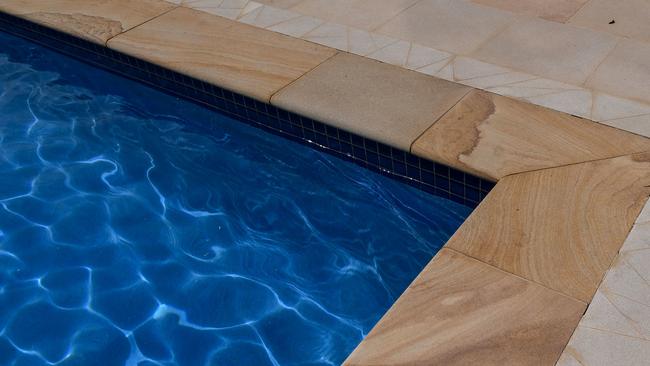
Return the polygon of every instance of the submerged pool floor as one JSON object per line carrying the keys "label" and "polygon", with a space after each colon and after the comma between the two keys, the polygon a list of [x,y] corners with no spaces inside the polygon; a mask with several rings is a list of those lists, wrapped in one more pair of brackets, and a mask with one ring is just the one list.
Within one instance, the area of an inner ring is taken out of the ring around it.
{"label": "submerged pool floor", "polygon": [[0,33],[0,365],[339,365],[469,214],[470,208],[430,195],[299,144],[277,137],[136,83],[90,67],[20,39]]}

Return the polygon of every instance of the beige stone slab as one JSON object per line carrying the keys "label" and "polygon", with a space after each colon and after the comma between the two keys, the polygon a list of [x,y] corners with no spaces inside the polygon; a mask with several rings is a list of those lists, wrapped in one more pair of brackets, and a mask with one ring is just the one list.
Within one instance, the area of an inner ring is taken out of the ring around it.
{"label": "beige stone slab", "polygon": [[472,0],[476,3],[490,6],[520,14],[542,18],[544,19],[563,23],[570,19],[588,0],[499,0]]}
{"label": "beige stone slab", "polygon": [[341,53],[321,65],[275,95],[270,102],[275,105],[344,129],[408,151],[414,140],[468,92],[470,88],[351,54]]}
{"label": "beige stone slab", "polygon": [[450,0],[423,0],[409,8],[378,29],[378,32],[386,35],[457,54],[468,54],[488,39],[504,29],[515,20],[515,16],[511,13],[485,6],[477,5],[470,2]]}
{"label": "beige stone slab", "polygon": [[384,0],[379,3],[377,0],[304,0],[291,8],[291,10],[307,15],[312,16],[328,21],[346,25],[366,30],[373,30],[386,22],[404,10],[418,2],[420,0]]}
{"label": "beige stone slab", "polygon": [[451,250],[443,248],[427,266],[345,362],[346,365],[500,365],[552,365],[556,361],[580,318],[586,305],[580,302],[526,280],[504,272]]}
{"label": "beige stone slab", "polygon": [[255,0],[260,3],[278,8],[285,9],[291,8],[301,2],[303,0]]}
{"label": "beige stone slab", "polygon": [[584,327],[578,327],[575,332],[574,337],[558,362],[556,366],[647,366],[650,358],[650,341],[625,336],[596,329]]}
{"label": "beige stone slab", "polygon": [[628,156],[518,174],[503,178],[451,239],[447,246],[502,269],[564,293],[585,302],[590,301],[606,271],[619,250],[650,192],[650,154],[646,153]]}
{"label": "beige stone slab", "polygon": [[532,74],[578,85],[582,84],[598,65],[616,45],[617,37],[604,33],[540,19],[530,18],[516,23],[505,31],[487,42],[476,51],[472,56],[481,60],[504,66],[515,68]]}
{"label": "beige stone slab", "polygon": [[230,0],[226,1],[220,0],[181,0],[181,5],[185,7],[194,9],[230,19],[235,20],[237,19],[245,13],[262,6],[260,3],[248,0]]}
{"label": "beige stone slab", "polygon": [[[629,324],[633,329],[628,335],[650,340],[650,249],[627,250],[622,252],[613,263],[601,286],[600,290],[612,305],[629,320]],[[588,321],[584,324],[596,327]],[[643,305],[639,308],[635,305]]]}
{"label": "beige stone slab", "polygon": [[612,365],[622,365],[626,366],[645,365],[650,358],[650,244],[649,226],[650,214],[650,205],[648,201],[637,219],[620,252],[607,274],[562,356],[558,365],[567,366],[576,364],[583,366]]}
{"label": "beige stone slab", "polygon": [[335,50],[304,41],[239,23],[230,20],[187,8],[178,8],[139,27],[112,39],[109,43],[109,47],[177,71],[261,100],[266,101],[276,92],[335,54]]}
{"label": "beige stone slab", "polygon": [[447,113],[424,133],[413,145],[412,152],[417,155],[495,180],[511,174],[624,155],[650,150],[650,139],[642,137],[559,112],[483,91],[474,90],[467,95]]}
{"label": "beige stone slab", "polygon": [[[646,41],[650,41],[650,3],[646,0],[592,0],[571,19],[570,23],[639,40]],[[614,24],[610,24],[613,20]]]}
{"label": "beige stone slab", "polygon": [[587,86],[592,88],[619,96],[630,98],[646,102],[650,102],[650,43],[640,42],[627,39],[621,41],[590,77]]}
{"label": "beige stone slab", "polygon": [[136,1],[122,0],[3,0],[0,3],[0,10],[85,39],[103,45],[109,39],[173,8],[173,4],[160,0],[142,0]]}
{"label": "beige stone slab", "polygon": [[628,236],[623,246],[622,251],[643,250],[647,249],[650,250],[650,224],[649,220],[644,222],[637,222],[632,230]]}

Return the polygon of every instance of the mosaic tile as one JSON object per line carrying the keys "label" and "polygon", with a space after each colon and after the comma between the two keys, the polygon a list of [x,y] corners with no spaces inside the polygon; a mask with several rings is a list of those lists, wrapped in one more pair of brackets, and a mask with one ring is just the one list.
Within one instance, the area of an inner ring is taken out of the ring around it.
{"label": "mosaic tile", "polygon": [[108,47],[160,65],[265,101],[269,100],[271,95],[279,90],[336,53],[336,51],[297,39],[283,36],[272,32],[261,32],[252,27],[191,9],[178,8],[110,41]]}
{"label": "mosaic tile", "polygon": [[344,363],[349,366],[360,365],[549,365],[556,361],[584,310],[585,304],[521,278],[502,271],[449,249],[442,249],[420,274]]}
{"label": "mosaic tile", "polygon": [[[273,31],[370,58],[436,77],[485,90],[501,95],[515,98],[573,115],[601,122],[606,125],[645,136],[650,136],[650,115],[646,114],[625,115],[613,118],[603,118],[599,109],[611,107],[603,104],[612,99],[602,98],[603,93],[597,92],[585,87],[549,79],[516,69],[478,60],[472,57],[460,56],[410,41],[397,39],[361,29],[300,14],[292,10],[277,11],[275,17],[271,16],[266,21],[259,15],[265,11],[272,13],[271,6],[263,6],[257,2],[249,1],[247,7],[256,9],[254,14],[248,13],[239,20]],[[293,4],[284,4],[281,8],[293,8]],[[625,102],[636,103],[627,99],[618,98]]]}
{"label": "mosaic tile", "polygon": [[470,88],[429,77],[425,77],[420,74],[358,56],[342,53],[332,58],[279,92],[272,99],[271,103],[332,125],[408,151],[413,141],[464,95],[468,92]]}
{"label": "mosaic tile", "polygon": [[412,155],[407,152],[349,132],[295,114],[213,85],[109,49],[0,12],[0,31],[5,31],[28,39],[94,65],[128,77],[216,110],[227,116],[330,154],[429,193],[475,208],[494,186],[493,182]]}

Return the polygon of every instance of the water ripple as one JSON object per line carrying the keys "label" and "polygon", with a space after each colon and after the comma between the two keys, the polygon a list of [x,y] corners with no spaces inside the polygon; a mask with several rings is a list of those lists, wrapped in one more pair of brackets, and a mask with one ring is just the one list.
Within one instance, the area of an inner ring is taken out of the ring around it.
{"label": "water ripple", "polygon": [[264,133],[188,103],[81,64],[1,33],[4,54],[0,54],[0,365],[339,365],[470,212],[468,208],[425,194],[332,157]]}

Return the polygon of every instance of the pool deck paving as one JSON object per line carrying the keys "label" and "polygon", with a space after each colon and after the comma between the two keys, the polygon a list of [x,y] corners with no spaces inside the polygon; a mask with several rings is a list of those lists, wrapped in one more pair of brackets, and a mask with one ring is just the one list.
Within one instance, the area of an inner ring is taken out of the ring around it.
{"label": "pool deck paving", "polygon": [[616,11],[619,27],[604,28],[601,21],[611,1],[555,0],[549,2],[496,0],[454,1],[415,0],[371,1],[264,0],[264,4],[252,1],[192,0],[183,1],[69,0],[0,0],[0,10],[56,29],[387,144],[498,182],[490,193],[345,362],[350,365],[600,365],[645,365],[650,353],[650,209],[644,206],[650,193],[650,139],[638,134],[650,136],[650,56],[646,25],[630,26],[625,20],[640,22],[644,18],[630,9],[648,10],[648,2],[626,1]]}
{"label": "pool deck paving", "polygon": [[650,96],[648,92],[650,66],[650,4],[644,0],[524,0],[443,0],[389,1],[355,0],[344,1],[318,0],[279,1],[275,0],[240,1],[184,1],[184,5],[253,25],[438,77],[554,109],[650,137]]}

